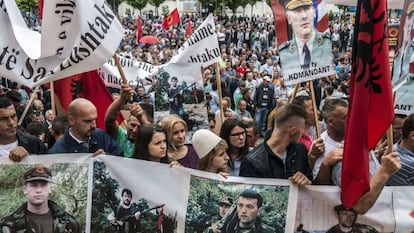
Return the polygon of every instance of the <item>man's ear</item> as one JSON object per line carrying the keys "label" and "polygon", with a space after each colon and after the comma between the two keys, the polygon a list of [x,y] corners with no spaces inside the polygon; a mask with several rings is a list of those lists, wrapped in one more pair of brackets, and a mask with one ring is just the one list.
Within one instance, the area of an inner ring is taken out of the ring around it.
{"label": "man's ear", "polygon": [[75,119],[74,119],[73,115],[69,114],[71,115],[68,115],[68,122],[70,126],[74,125],[74,123]]}

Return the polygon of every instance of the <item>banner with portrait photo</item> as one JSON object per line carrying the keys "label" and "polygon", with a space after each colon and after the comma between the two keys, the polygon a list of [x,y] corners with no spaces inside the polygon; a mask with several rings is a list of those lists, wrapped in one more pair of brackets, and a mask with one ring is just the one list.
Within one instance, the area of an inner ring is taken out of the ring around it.
{"label": "banner with portrait photo", "polygon": [[398,33],[398,44],[394,52],[393,50],[394,55],[393,71],[392,78],[393,90],[395,91],[403,85],[414,73],[414,30],[414,0],[404,0],[403,13],[400,22]]}
{"label": "banner with portrait photo", "polygon": [[386,186],[373,207],[365,215],[359,215],[352,211],[346,211],[341,204],[340,197],[340,188],[332,186],[307,186],[299,188],[299,193],[295,227],[297,233],[300,230],[313,233],[320,232],[340,232],[338,223],[344,226],[353,227],[356,232],[412,232],[414,229],[414,216],[412,216],[414,209],[414,203],[409,197],[409,193],[414,191],[414,187],[410,186],[404,187],[396,187]]}
{"label": "banner with portrait photo", "polygon": [[[132,202],[136,203],[138,209],[144,213],[140,219],[141,232],[159,232],[161,227],[162,232],[203,232],[219,220],[219,206],[224,196],[229,203],[226,219],[222,224],[223,229],[227,227],[236,227],[238,218],[236,207],[239,196],[244,191],[254,195],[259,195],[260,202],[255,211],[250,217],[257,221],[258,226],[269,230],[277,228],[277,232],[292,232],[297,195],[297,189],[286,180],[268,179],[249,179],[237,177],[230,177],[226,179],[217,174],[177,167],[169,167],[169,165],[138,160],[134,160],[110,156],[99,156],[94,164],[94,188],[92,210],[92,227],[91,232],[115,232],[116,224],[112,224],[108,221],[108,217],[114,209],[116,210],[121,201],[123,190],[128,189],[132,195]],[[240,218],[249,218],[244,214],[239,213]]]}
{"label": "banner with portrait photo", "polygon": [[[364,215],[357,215],[352,212],[344,212],[340,205],[340,189],[334,186],[299,186],[291,184],[289,180],[233,177],[225,178],[217,174],[180,167],[171,167],[167,164],[156,163],[147,161],[104,155],[93,157],[89,154],[62,154],[56,155],[27,156],[21,163],[13,163],[5,156],[0,156],[0,201],[1,207],[0,216],[2,227],[15,226],[25,227],[21,213],[30,195],[30,191],[24,188],[25,181],[35,182],[34,176],[25,175],[34,168],[37,173],[44,174],[50,169],[50,181],[51,192],[46,197],[55,203],[60,211],[60,227],[66,227],[68,223],[80,225],[81,230],[76,232],[96,233],[109,232],[121,232],[127,227],[138,232],[190,233],[197,232],[208,232],[213,229],[220,229],[227,232],[232,232],[245,223],[253,223],[256,229],[261,228],[265,232],[303,232],[322,233],[338,225],[338,213],[346,215],[358,229],[374,229],[379,232],[414,232],[414,201],[412,200],[413,186],[399,187],[385,187],[375,205]],[[129,212],[120,207],[129,206]],[[33,200],[41,199],[38,194]]]}
{"label": "banner with portrait photo", "polygon": [[394,110],[396,114],[400,114],[409,115],[414,113],[414,80],[411,80],[403,85],[402,84],[395,93],[395,101]]}
{"label": "banner with portrait photo", "polygon": [[44,7],[41,33],[28,28],[14,0],[3,0],[0,5],[0,20],[2,27],[2,32],[0,36],[0,73],[6,78],[32,88],[39,85],[72,75],[96,69],[100,67],[114,53],[122,37],[123,29],[115,14],[100,0],[44,1]]}
{"label": "banner with portrait photo", "polygon": [[[92,174],[90,167],[90,157],[79,154],[66,154],[61,156],[57,155],[27,156],[22,162],[18,163],[11,162],[7,156],[0,156],[0,182],[1,186],[0,197],[0,211],[1,227],[9,226],[13,229],[11,232],[18,232],[25,226],[25,211],[28,200],[31,199],[37,205],[46,200],[52,201],[54,204],[49,204],[50,211],[53,216],[54,227],[57,227],[75,230],[70,226],[74,225],[79,226],[75,232],[84,232],[90,228],[90,215],[87,209],[91,201],[89,193],[90,185],[88,177]],[[31,185],[25,182],[26,176],[34,180],[30,182],[39,182],[32,171],[33,167],[36,174],[48,174],[47,168],[51,174],[49,185],[51,189],[50,193],[45,186],[46,182],[42,180],[40,182],[44,184],[34,192],[27,188]],[[0,232],[9,232],[6,228],[0,228]]]}
{"label": "banner with portrait photo", "polygon": [[291,85],[328,76],[334,74],[332,47],[329,33],[325,33],[327,26],[321,26],[326,20],[326,12],[318,9],[323,9],[322,5],[324,1],[300,0],[273,0],[272,5],[276,23],[277,37],[279,47],[280,65],[282,69],[282,75],[286,85]]}

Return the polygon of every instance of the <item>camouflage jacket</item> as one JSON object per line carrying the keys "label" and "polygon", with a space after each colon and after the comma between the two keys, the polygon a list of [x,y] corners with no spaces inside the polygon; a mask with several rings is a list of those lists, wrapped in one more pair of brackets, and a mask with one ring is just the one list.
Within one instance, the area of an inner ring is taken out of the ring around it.
{"label": "camouflage jacket", "polygon": [[[48,205],[53,217],[53,233],[81,233],[80,225],[75,219],[74,217],[69,214],[54,202],[49,200]],[[26,202],[10,215],[5,217],[0,220],[0,233],[40,233],[33,230],[35,229],[29,229],[26,225],[26,218],[27,202]]]}

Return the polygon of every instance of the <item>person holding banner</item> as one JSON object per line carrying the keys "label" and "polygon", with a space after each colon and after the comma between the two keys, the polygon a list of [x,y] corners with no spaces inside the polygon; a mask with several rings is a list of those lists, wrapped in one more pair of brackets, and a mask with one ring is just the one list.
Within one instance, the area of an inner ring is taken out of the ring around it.
{"label": "person holding banner", "polygon": [[108,108],[106,112],[105,119],[105,129],[108,134],[117,142],[124,152],[124,156],[129,158],[133,157],[134,149],[134,144],[136,136],[138,130],[141,125],[150,124],[148,120],[145,112],[140,104],[136,103],[131,104],[129,108],[130,114],[127,119],[127,123],[125,129],[119,126],[116,120],[121,110],[130,99],[133,96],[134,92],[130,86],[126,84],[121,84],[121,93],[120,98],[116,99]]}
{"label": "person holding banner", "polygon": [[[283,71],[283,77],[288,81],[297,76],[301,76],[305,70],[318,70],[318,76],[326,76],[330,73],[334,72],[332,68],[332,56],[333,58],[331,43],[329,35],[317,31],[314,26],[314,21],[316,14],[312,0],[286,0],[281,0],[283,5],[285,6],[287,20],[293,31],[293,39],[284,43],[279,47],[280,57],[280,64]],[[303,81],[310,80],[309,75],[305,75]],[[315,74],[310,75],[315,77]]]}
{"label": "person holding banner", "polygon": [[4,233],[11,232],[38,232],[44,233],[48,232],[59,233],[68,232],[75,233],[79,233],[83,232],[77,220],[56,203],[48,199],[52,189],[52,173],[50,169],[42,165],[38,164],[27,170],[23,175],[24,186],[23,190],[27,197],[27,201],[14,212],[10,215],[5,217],[0,220],[0,232]]}
{"label": "person holding banner", "polygon": [[165,130],[161,126],[157,125],[153,125],[145,125],[139,128],[136,136],[135,145],[134,158],[139,159],[156,162],[163,163],[169,163],[169,159],[167,155],[167,135]]}
{"label": "person holding banner", "polygon": [[258,146],[247,155],[240,168],[240,176],[246,177],[269,178],[274,178],[289,179],[293,182],[302,185],[307,185],[312,183],[312,172],[310,167],[306,148],[299,140],[305,127],[305,121],[307,117],[307,112],[299,105],[289,104],[280,109],[278,113],[275,117],[275,123],[270,138]]}
{"label": "person holding banner", "polygon": [[124,156],[123,150],[119,146],[108,134],[101,130],[96,128],[97,110],[94,104],[89,100],[82,98],[77,98],[70,103],[68,109],[68,120],[70,127],[63,137],[57,141],[49,151],[49,153],[55,154],[62,153],[90,153],[99,154],[104,153],[117,156]]}

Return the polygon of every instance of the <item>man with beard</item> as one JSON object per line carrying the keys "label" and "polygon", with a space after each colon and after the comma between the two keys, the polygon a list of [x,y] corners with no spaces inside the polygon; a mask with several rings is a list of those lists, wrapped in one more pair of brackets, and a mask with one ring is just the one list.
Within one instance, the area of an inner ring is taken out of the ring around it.
{"label": "man with beard", "polygon": [[108,134],[117,142],[124,152],[124,156],[129,158],[133,157],[134,151],[134,146],[136,134],[138,130],[141,125],[149,124],[147,116],[139,103],[133,103],[129,106],[130,114],[127,119],[126,129],[119,127],[116,120],[121,110],[126,108],[127,103],[133,95],[133,90],[130,86],[126,84],[122,84],[121,89],[121,93],[120,98],[116,99],[108,108],[105,117],[105,129]]}
{"label": "man with beard", "polygon": [[49,153],[94,153],[96,154],[105,153],[110,155],[123,156],[124,153],[117,143],[107,134],[101,130],[96,128],[97,110],[93,103],[86,99],[82,98],[77,98],[71,102],[68,108],[68,120],[70,128],[61,139],[58,140],[49,151]]}
{"label": "man with beard", "polygon": [[237,217],[232,218],[230,222],[225,226],[225,232],[230,233],[272,233],[276,230],[262,222],[260,216],[261,208],[263,203],[263,199],[261,195],[257,191],[250,189],[244,189],[239,195],[237,202],[237,207],[236,211],[237,213]]}
{"label": "man with beard", "polygon": [[52,174],[50,170],[42,165],[35,165],[35,166],[26,171],[23,176],[24,182],[24,192],[27,196],[27,202],[21,205],[14,213],[0,220],[0,232],[22,232],[45,233],[67,233],[65,232],[79,233],[83,232],[75,218],[69,214],[54,202],[48,199],[52,189],[51,184]]}
{"label": "man with beard", "polygon": [[132,202],[132,190],[125,188],[121,192],[121,200],[120,204],[116,207],[114,209],[107,217],[110,223],[118,227],[118,233],[136,233],[140,231],[139,226],[139,221],[141,217],[141,213],[145,208],[141,208],[136,204]]}
{"label": "man with beard", "polygon": [[377,233],[378,231],[374,228],[370,226],[363,224],[356,223],[357,217],[358,214],[352,209],[347,210],[343,205],[339,205],[334,207],[334,211],[336,212],[338,220],[339,223],[328,230],[327,233],[343,233],[347,232],[358,233]]}

